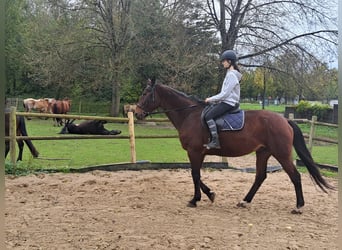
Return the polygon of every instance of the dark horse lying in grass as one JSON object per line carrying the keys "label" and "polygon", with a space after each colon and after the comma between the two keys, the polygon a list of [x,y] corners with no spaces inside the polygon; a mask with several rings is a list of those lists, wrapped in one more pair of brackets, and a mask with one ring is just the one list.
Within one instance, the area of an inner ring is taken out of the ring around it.
{"label": "dark horse lying in grass", "polygon": [[[25,123],[25,120],[23,116],[16,116],[16,135],[19,136],[28,136]],[[38,157],[39,153],[34,146],[31,141],[32,140],[27,139],[25,140],[24,140],[28,147],[31,153],[35,158]],[[17,143],[19,148],[19,152],[18,156],[17,161],[22,161],[22,156],[23,152],[24,144],[23,140],[17,140]],[[10,127],[9,129],[10,124],[9,119],[10,115],[9,113],[5,113],[5,135],[9,137],[9,133]],[[5,158],[6,158],[10,148],[9,145],[9,141],[6,140],[5,145]]]}
{"label": "dark horse lying in grass", "polygon": [[100,120],[93,120],[85,121],[79,124],[73,124],[74,120],[70,121],[69,119],[65,124],[60,133],[60,134],[64,134],[68,133],[73,134],[83,134],[104,135],[116,135],[121,133],[121,131],[119,130],[114,130],[108,131],[110,130],[105,129],[103,124],[107,123],[106,121]]}
{"label": "dark horse lying in grass", "polygon": [[191,165],[191,170],[194,186],[194,196],[189,202],[188,206],[195,207],[197,202],[201,200],[201,189],[213,203],[216,194],[202,182],[200,172],[205,155],[217,155],[231,157],[243,156],[254,151],[256,152],[256,175],[255,180],[250,190],[241,202],[237,203],[239,207],[245,207],[249,204],[267,176],[267,162],[271,155],[276,158],[290,178],[294,186],[296,195],[296,206],[291,213],[302,213],[301,209],[304,205],[304,199],[302,189],[301,177],[293,162],[292,153],[292,145],[307,168],[312,178],[319,187],[324,191],[335,188],[325,181],[306,146],[303,135],[300,129],[293,121],[289,121],[280,115],[276,113],[264,110],[245,111],[245,123],[243,128],[238,131],[219,132],[219,137],[221,145],[221,149],[206,149],[203,145],[207,143],[209,135],[207,128],[201,124],[201,114],[205,106],[204,102],[190,97],[181,92],[161,84],[157,84],[153,81],[149,81],[148,85],[143,92],[137,105],[136,116],[139,119],[143,119],[153,111],[159,107],[163,109],[167,116],[178,131],[182,146],[187,152]]}

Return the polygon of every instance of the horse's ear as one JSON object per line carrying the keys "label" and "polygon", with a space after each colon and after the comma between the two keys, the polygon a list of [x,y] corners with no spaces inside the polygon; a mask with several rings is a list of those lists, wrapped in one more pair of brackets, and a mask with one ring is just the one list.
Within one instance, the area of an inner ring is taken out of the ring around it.
{"label": "horse's ear", "polygon": [[156,77],[154,75],[151,79],[151,83],[153,86],[156,82]]}
{"label": "horse's ear", "polygon": [[154,85],[156,81],[156,77],[155,76],[153,77],[148,79],[148,85],[154,86]]}

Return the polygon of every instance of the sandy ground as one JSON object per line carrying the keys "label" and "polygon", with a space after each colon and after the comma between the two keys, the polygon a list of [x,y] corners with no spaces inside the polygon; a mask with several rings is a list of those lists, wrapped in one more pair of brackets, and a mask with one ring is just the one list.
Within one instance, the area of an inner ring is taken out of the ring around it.
{"label": "sandy ground", "polygon": [[[235,205],[242,199],[249,189],[254,179],[254,174],[232,170],[202,170],[202,179],[217,195],[213,204],[204,195],[196,208],[190,208],[186,206],[193,194],[193,187],[190,170],[154,170],[109,172],[97,171],[81,174],[40,174],[21,177],[6,176],[6,208],[5,215],[6,245],[8,249],[149,249],[183,249],[187,250],[200,249],[311,249],[337,249],[338,227],[338,197],[337,192],[322,193],[313,183],[308,175],[302,174],[304,196],[306,203],[303,215],[294,215],[290,213],[295,204],[295,194],[293,186],[288,177],[283,171],[268,174],[268,178],[258,192],[249,208],[239,208]],[[253,165],[254,160],[252,156],[227,160],[236,167]],[[329,178],[329,182],[337,186],[337,180]]]}

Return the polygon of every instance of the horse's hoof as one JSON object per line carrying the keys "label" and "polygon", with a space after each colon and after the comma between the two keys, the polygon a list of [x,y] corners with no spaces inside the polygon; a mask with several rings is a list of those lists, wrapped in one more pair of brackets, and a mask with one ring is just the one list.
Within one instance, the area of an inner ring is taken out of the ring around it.
{"label": "horse's hoof", "polygon": [[216,195],[214,192],[211,192],[209,198],[212,203],[214,202]]}
{"label": "horse's hoof", "polygon": [[303,213],[303,209],[301,208],[294,208],[291,212],[291,214],[302,214]]}
{"label": "horse's hoof", "polygon": [[238,203],[237,206],[237,207],[248,208],[250,205],[250,203],[246,201],[242,201]]}
{"label": "horse's hoof", "polygon": [[189,201],[187,207],[193,207],[191,208],[197,207],[196,203],[194,203],[191,201]]}

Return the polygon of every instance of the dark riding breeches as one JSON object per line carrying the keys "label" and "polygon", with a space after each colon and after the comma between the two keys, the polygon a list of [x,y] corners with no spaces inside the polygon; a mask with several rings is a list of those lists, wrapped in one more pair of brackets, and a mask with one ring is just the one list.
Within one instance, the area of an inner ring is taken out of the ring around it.
{"label": "dark riding breeches", "polygon": [[213,120],[230,111],[234,110],[236,107],[237,106],[232,106],[226,103],[221,102],[221,103],[216,104],[204,115],[204,119],[207,121],[213,119]]}

